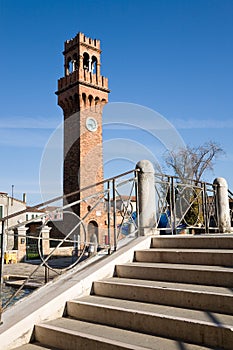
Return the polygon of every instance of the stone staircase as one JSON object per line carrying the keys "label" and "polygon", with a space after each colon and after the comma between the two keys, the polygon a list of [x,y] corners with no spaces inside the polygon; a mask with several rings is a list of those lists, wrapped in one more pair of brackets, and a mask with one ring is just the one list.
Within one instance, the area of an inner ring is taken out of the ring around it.
{"label": "stone staircase", "polygon": [[94,282],[91,295],[67,302],[64,317],[41,324],[35,326],[33,343],[16,348],[21,350],[60,349],[69,350],[98,349],[102,350],[129,349],[155,349],[164,350],[177,349],[184,350],[217,349],[233,350],[233,235],[215,236],[167,236],[153,237],[151,241],[151,248],[135,252],[134,262],[115,266],[114,277]]}

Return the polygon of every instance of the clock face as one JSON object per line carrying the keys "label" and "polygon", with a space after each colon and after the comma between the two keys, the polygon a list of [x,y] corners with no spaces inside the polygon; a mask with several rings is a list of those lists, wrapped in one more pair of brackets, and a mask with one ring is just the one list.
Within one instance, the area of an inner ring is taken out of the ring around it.
{"label": "clock face", "polygon": [[88,117],[86,120],[86,127],[88,130],[93,132],[97,130],[98,125],[96,119],[93,117]]}

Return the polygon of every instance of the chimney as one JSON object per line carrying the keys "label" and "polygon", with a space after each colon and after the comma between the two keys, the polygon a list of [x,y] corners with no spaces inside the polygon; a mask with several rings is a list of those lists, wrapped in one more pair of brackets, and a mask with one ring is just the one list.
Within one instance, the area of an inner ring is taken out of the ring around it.
{"label": "chimney", "polygon": [[27,198],[26,196],[26,193],[23,193],[23,202],[27,203],[26,202]]}

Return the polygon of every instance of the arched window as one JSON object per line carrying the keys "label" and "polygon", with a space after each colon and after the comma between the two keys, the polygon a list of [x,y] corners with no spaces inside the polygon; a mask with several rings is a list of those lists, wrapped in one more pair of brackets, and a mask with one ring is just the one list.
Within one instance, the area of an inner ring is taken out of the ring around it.
{"label": "arched window", "polygon": [[89,70],[89,54],[85,52],[83,55],[83,69],[87,70],[88,72]]}
{"label": "arched window", "polygon": [[100,105],[100,101],[99,97],[96,97],[95,100],[95,111],[98,112],[99,110]]}
{"label": "arched window", "polygon": [[74,54],[72,58],[70,57],[69,56],[66,62],[66,75],[68,75],[72,73],[76,70],[78,69],[78,63],[77,54]]}
{"label": "arched window", "polygon": [[66,65],[66,75],[68,75],[72,73],[73,69],[71,57],[68,57]]}
{"label": "arched window", "polygon": [[84,107],[86,107],[86,94],[84,93],[82,93],[82,99]]}
{"label": "arched window", "polygon": [[76,52],[73,56],[72,62],[73,64],[73,71],[77,70],[78,68],[78,58]]}
{"label": "arched window", "polygon": [[93,220],[88,223],[88,239],[90,243],[92,243],[97,246],[98,244],[98,225],[96,221]]}
{"label": "arched window", "polygon": [[88,97],[89,106],[91,107],[93,103],[93,97],[94,96],[90,95]]}
{"label": "arched window", "polygon": [[92,56],[91,63],[91,70],[92,74],[97,74],[97,58],[94,56]]}

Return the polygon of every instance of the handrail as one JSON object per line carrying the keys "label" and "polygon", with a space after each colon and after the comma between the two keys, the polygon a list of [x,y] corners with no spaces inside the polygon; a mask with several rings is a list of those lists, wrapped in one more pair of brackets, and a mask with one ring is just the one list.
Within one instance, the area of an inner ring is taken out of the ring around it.
{"label": "handrail", "polygon": [[[70,193],[66,195],[64,195],[58,196],[44,202],[42,202],[38,204],[31,207],[29,208],[34,209],[39,209],[39,208],[65,198],[69,198],[69,197],[73,196],[90,189],[97,186],[107,183],[110,181],[115,180],[121,177],[129,174],[135,172],[140,171],[137,169],[133,169],[118,175],[106,179],[91,185],[85,187],[81,189]],[[9,219],[22,214],[26,213],[28,210],[29,209],[26,209],[19,211],[6,216],[2,218],[0,218],[0,222],[2,222]]]}
{"label": "handrail", "polygon": [[[137,169],[133,169],[128,171],[106,179],[78,190],[70,193],[66,195],[61,195],[40,203],[29,208],[34,209],[38,209],[52,203],[62,199],[71,197],[80,193],[88,190],[92,188],[106,183],[110,181],[115,180],[121,177],[129,174],[134,172],[138,172],[141,170]],[[26,213],[28,210],[27,208],[19,211],[3,217],[4,218],[0,218],[0,222],[7,220],[19,215]],[[162,173],[154,173],[155,177],[159,176],[176,179],[180,179],[178,176],[170,175]],[[196,183],[209,185],[213,186],[213,184],[202,181],[197,181],[193,179],[186,178],[185,180],[187,181],[191,181]],[[233,197],[233,193],[229,190],[228,191]]]}
{"label": "handrail", "polygon": [[[215,187],[216,185],[212,183],[208,183],[208,182],[197,180],[189,178],[185,178],[185,181],[189,181],[194,183],[197,184],[202,184],[211,185],[209,186]],[[162,173],[154,173],[155,178],[157,176],[165,177],[170,178],[171,178],[179,180],[181,180],[180,177],[179,177],[175,175],[170,175]],[[188,185],[189,184],[185,182],[184,184]]]}

